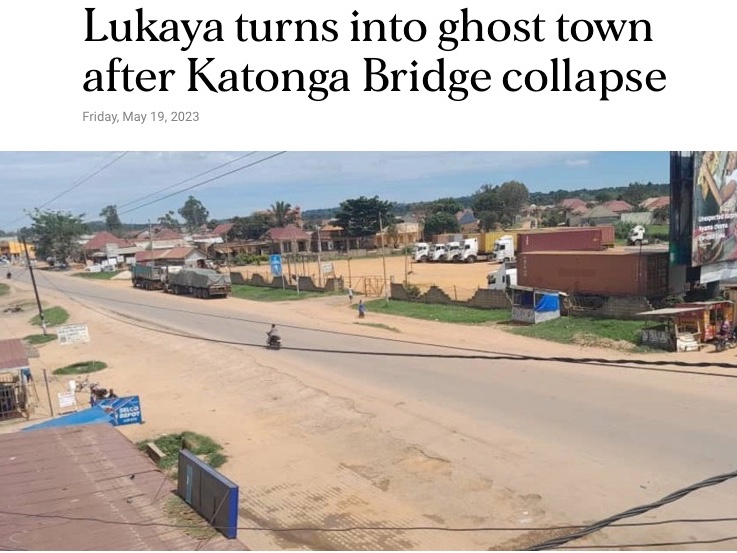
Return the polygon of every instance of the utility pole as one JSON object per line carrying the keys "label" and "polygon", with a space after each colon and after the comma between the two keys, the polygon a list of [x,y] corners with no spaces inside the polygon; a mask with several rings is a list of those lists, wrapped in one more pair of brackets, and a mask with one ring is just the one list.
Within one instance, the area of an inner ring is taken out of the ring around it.
{"label": "utility pole", "polygon": [[321,246],[320,229],[318,224],[317,231],[317,238],[318,244],[317,257],[318,269],[319,283],[319,287],[322,288],[322,276],[321,253]]}
{"label": "utility pole", "polygon": [[151,221],[149,218],[148,222],[149,226],[149,249],[150,253],[149,257],[149,261],[153,261],[153,238]]}
{"label": "utility pole", "polygon": [[44,313],[42,307],[35,279],[35,277],[28,249],[25,237],[23,237],[23,243],[25,254],[27,264],[31,278],[40,319],[41,326],[43,333],[43,335],[47,336],[47,330]]}
{"label": "utility pole", "polygon": [[384,234],[381,214],[379,213],[380,234],[381,238],[381,245],[383,268],[383,275],[385,294],[385,298],[388,303],[389,300],[389,284],[387,280],[386,263],[384,241]]}

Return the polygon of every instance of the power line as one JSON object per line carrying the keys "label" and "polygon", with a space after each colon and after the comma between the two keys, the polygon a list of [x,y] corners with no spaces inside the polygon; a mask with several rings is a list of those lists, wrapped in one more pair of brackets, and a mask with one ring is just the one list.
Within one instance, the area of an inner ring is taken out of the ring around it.
{"label": "power line", "polygon": [[257,152],[253,151],[235,158],[227,162],[176,183],[163,188],[150,194],[123,204],[117,207],[120,209],[143,201],[154,196],[203,176],[207,174],[232,164],[243,159],[253,155]]}
{"label": "power line", "polygon": [[281,151],[256,161],[234,169],[211,178],[205,180],[190,186],[163,196],[159,198],[132,208],[123,211],[119,213],[121,215],[129,213],[188,191],[198,187],[220,179],[230,175],[270,160],[286,153],[286,151]]}
{"label": "power line", "polygon": [[663,547],[682,546],[695,545],[714,544],[737,540],[737,536],[731,536],[727,537],[708,540],[695,540],[675,542],[639,543],[641,544],[617,544],[597,545],[575,546],[564,546],[557,548],[563,550],[573,550],[582,549],[586,550],[603,549],[613,549],[636,548],[640,549],[648,547]]}
{"label": "power line", "polygon": [[698,490],[723,483],[737,477],[737,470],[729,473],[715,476],[676,491],[654,502],[629,509],[620,513],[591,524],[580,530],[569,535],[551,539],[533,546],[525,550],[534,551],[553,549],[572,541],[589,535],[625,518],[635,517],[678,500]]}
{"label": "power line", "polygon": [[[129,152],[124,152],[119,155],[98,169],[76,181],[69,187],[61,192],[45,203],[37,207],[37,209],[42,209],[77,188],[97,175],[124,157]],[[11,226],[15,223],[25,218],[28,214],[25,214],[9,222],[6,226]]]}

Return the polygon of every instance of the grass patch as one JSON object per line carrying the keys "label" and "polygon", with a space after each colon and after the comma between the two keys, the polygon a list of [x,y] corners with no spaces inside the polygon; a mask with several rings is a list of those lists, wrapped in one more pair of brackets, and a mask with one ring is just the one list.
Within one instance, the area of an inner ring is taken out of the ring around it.
{"label": "grass patch", "polygon": [[218,531],[208,525],[206,520],[200,515],[183,500],[179,496],[173,495],[166,502],[163,506],[164,513],[178,526],[182,526],[185,533],[192,538],[198,540],[208,540],[218,535]]}
{"label": "grass patch", "polygon": [[[44,310],[45,319],[47,326],[58,326],[66,323],[69,318],[69,315],[67,311],[61,307],[57,306]],[[31,319],[30,323],[36,326],[40,326],[41,322],[38,314]]]}
{"label": "grass patch", "polygon": [[386,330],[398,333],[402,332],[401,331],[395,327],[393,327],[380,323],[363,323],[357,322],[353,324],[355,324],[363,326],[367,326]]}
{"label": "grass patch", "polygon": [[52,374],[59,375],[72,375],[96,372],[107,368],[107,364],[100,361],[85,361],[76,363],[60,368],[54,370]]}
{"label": "grass patch", "polygon": [[[626,321],[577,317],[563,317],[531,326],[514,327],[509,329],[513,333],[529,337],[562,343],[610,347],[618,349],[632,350],[639,345],[639,332],[644,327],[644,323],[640,321]],[[637,350],[644,351],[644,347]]]}
{"label": "grass patch", "polygon": [[57,339],[57,335],[51,333],[47,335],[39,334],[30,335],[25,337],[24,341],[31,345],[40,345],[51,342]]}
{"label": "grass patch", "polygon": [[[178,453],[184,441],[190,451],[201,458],[213,468],[218,468],[227,462],[227,457],[222,452],[222,446],[216,442],[210,437],[192,432],[186,431],[185,432],[176,434],[167,434],[157,438],[152,442],[166,455],[157,465],[163,469],[172,469],[176,467],[178,463]],[[146,444],[151,440],[145,440],[137,444],[140,450],[146,450]]]}
{"label": "grass patch", "polygon": [[2,283],[0,283],[0,296],[6,295],[10,293],[10,289],[9,285]]}
{"label": "grass patch", "polygon": [[511,315],[510,310],[477,309],[463,306],[428,304],[413,302],[394,300],[387,301],[382,299],[366,302],[367,316],[373,313],[389,314],[420,319],[463,324],[479,324],[509,320]]}
{"label": "grass patch", "polygon": [[87,272],[83,272],[74,274],[73,276],[82,278],[100,280],[109,280],[118,275],[123,271],[114,271],[112,272],[101,272],[97,273]]}
{"label": "grass patch", "polygon": [[283,301],[300,300],[321,297],[325,297],[327,293],[302,291],[298,294],[295,290],[246,285],[232,285],[232,296],[237,298],[258,301]]}

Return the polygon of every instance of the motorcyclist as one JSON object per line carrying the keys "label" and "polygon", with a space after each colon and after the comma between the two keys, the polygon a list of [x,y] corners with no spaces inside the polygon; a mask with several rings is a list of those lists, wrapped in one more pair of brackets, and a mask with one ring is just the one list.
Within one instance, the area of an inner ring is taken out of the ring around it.
{"label": "motorcyclist", "polygon": [[271,328],[267,333],[268,338],[268,342],[270,345],[280,341],[280,337],[278,331],[278,330],[275,324],[271,324]]}
{"label": "motorcyclist", "polygon": [[730,321],[724,318],[720,326],[719,335],[722,339],[727,340],[731,337],[731,333],[732,331]]}

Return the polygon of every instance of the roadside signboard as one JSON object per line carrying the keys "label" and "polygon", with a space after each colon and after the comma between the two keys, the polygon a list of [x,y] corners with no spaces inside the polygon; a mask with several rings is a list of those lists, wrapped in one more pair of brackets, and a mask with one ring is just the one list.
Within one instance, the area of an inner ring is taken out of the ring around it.
{"label": "roadside signboard", "polygon": [[106,399],[98,401],[94,404],[101,406],[104,410],[110,414],[113,426],[119,426],[133,424],[142,424],[142,416],[139,396],[129,396],[112,399]]}
{"label": "roadside signboard", "polygon": [[334,266],[332,262],[321,263],[321,270],[323,274],[333,274],[334,272]]}
{"label": "roadside signboard", "polygon": [[58,393],[58,398],[60,413],[64,413],[77,410],[76,396],[74,391],[67,391]]}
{"label": "roadside signboard", "polygon": [[61,345],[80,343],[89,343],[90,341],[88,327],[86,323],[82,324],[65,325],[58,327],[57,332],[58,340]]}
{"label": "roadside signboard", "polygon": [[282,276],[282,262],[281,255],[275,254],[270,256],[270,264],[271,272],[272,276],[277,277]]}

